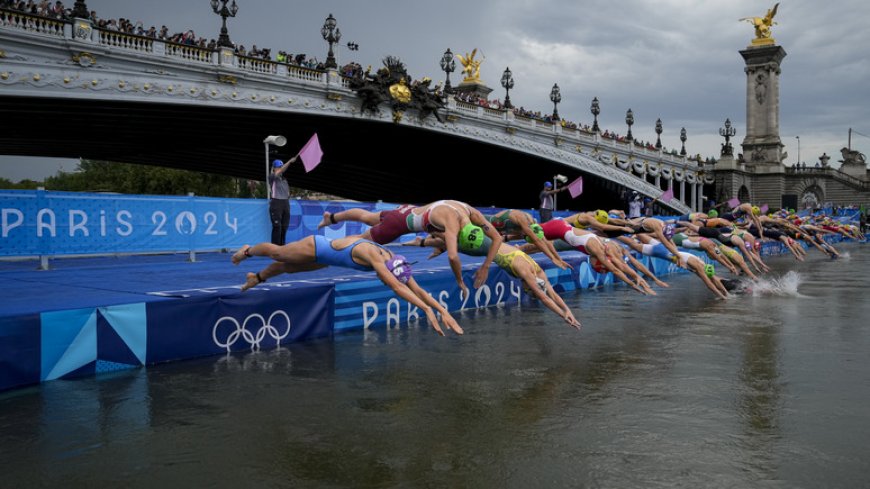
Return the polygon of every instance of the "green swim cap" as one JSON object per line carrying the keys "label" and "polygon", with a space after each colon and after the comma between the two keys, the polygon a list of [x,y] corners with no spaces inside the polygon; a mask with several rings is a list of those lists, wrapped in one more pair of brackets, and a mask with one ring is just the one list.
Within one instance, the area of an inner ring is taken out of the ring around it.
{"label": "green swim cap", "polygon": [[485,235],[482,228],[470,223],[463,227],[458,236],[458,244],[460,249],[466,251],[479,249],[484,241],[484,237]]}
{"label": "green swim cap", "polygon": [[716,209],[712,209],[707,213],[709,218],[715,218],[719,215],[717,210]]}
{"label": "green swim cap", "polygon": [[708,277],[712,278],[715,274],[715,266],[712,264],[706,264],[705,267],[705,272]]}
{"label": "green swim cap", "polygon": [[[543,229],[539,224],[535,223],[533,223],[530,227],[534,234],[540,239],[544,239],[544,233]],[[525,238],[526,242],[530,243],[534,242],[527,236],[525,236]]]}

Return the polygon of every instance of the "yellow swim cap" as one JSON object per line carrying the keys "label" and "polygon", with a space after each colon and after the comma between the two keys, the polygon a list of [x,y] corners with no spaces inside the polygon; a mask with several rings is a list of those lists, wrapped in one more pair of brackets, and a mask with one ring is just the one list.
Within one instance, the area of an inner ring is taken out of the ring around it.
{"label": "yellow swim cap", "polygon": [[605,211],[600,209],[595,211],[595,219],[599,222],[603,224],[607,224],[609,219],[608,213]]}

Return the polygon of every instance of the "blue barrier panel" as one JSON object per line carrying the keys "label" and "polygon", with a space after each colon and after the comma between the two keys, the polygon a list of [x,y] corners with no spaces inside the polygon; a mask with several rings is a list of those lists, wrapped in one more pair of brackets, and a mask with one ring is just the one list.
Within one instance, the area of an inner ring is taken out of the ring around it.
{"label": "blue barrier panel", "polygon": [[288,288],[254,289],[248,292],[216,297],[204,296],[178,300],[147,303],[147,364],[236,351],[270,349],[280,344],[286,344],[311,338],[331,336],[334,317],[334,289],[331,285]]}
{"label": "blue barrier panel", "polygon": [[[339,332],[348,330],[381,326],[396,326],[414,321],[425,319],[425,314],[414,306],[400,298],[379,280],[375,278],[371,279],[336,283],[335,316],[335,330]],[[463,270],[463,279],[470,292],[469,297],[460,298],[460,290],[449,267],[422,270],[415,273],[414,277],[418,284],[428,292],[444,307],[451,312],[463,309],[480,308],[496,305],[517,304],[521,298],[521,288],[517,280],[498,268],[491,268],[486,282],[478,289],[473,288],[473,275],[476,269]]]}
{"label": "blue barrier panel", "polygon": [[24,316],[0,317],[0,391],[14,387],[38,383],[40,379],[40,318],[37,313]]}

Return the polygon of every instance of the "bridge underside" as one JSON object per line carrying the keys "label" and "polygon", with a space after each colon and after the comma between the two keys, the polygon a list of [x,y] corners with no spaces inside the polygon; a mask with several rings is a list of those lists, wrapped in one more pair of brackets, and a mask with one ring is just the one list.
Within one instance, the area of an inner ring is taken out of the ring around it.
{"label": "bridge underside", "polygon": [[[9,155],[81,158],[152,165],[221,174],[263,181],[265,172],[263,137],[272,133],[286,136],[289,142],[278,154],[283,160],[295,154],[314,132],[318,133],[325,155],[321,166],[306,174],[300,164],[288,169],[291,185],[357,200],[420,203],[451,197],[479,206],[534,208],[543,182],[560,173],[572,180],[581,174],[549,160],[511,151],[497,146],[414,128],[378,122],[255,110],[197,107],[165,104],[8,97],[0,97],[0,115],[7,128],[0,133],[0,152]],[[584,194],[576,200],[560,193],[559,207],[577,209],[621,207],[618,185],[589,174],[584,175]]]}

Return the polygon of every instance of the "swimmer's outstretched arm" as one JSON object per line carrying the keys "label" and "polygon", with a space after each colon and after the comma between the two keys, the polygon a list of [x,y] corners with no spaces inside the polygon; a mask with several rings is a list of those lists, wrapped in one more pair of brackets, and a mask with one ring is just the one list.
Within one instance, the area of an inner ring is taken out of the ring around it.
{"label": "swimmer's outstretched arm", "polygon": [[[425,313],[430,324],[440,336],[445,336],[443,332],[433,309],[429,304],[425,302],[407,286],[399,281],[387,268],[385,264],[379,261],[373,261],[371,265],[382,282],[389,287],[399,296],[420,309]],[[461,328],[458,329],[457,334],[462,334]],[[451,327],[449,323],[445,323],[449,327]],[[413,278],[408,281],[410,283]]]}
{"label": "swimmer's outstretched arm", "polygon": [[465,332],[446,308],[445,308],[437,301],[411,277],[409,280],[407,285],[414,294],[439,313],[441,314],[441,318],[445,325],[446,326],[458,334],[462,334]]}

